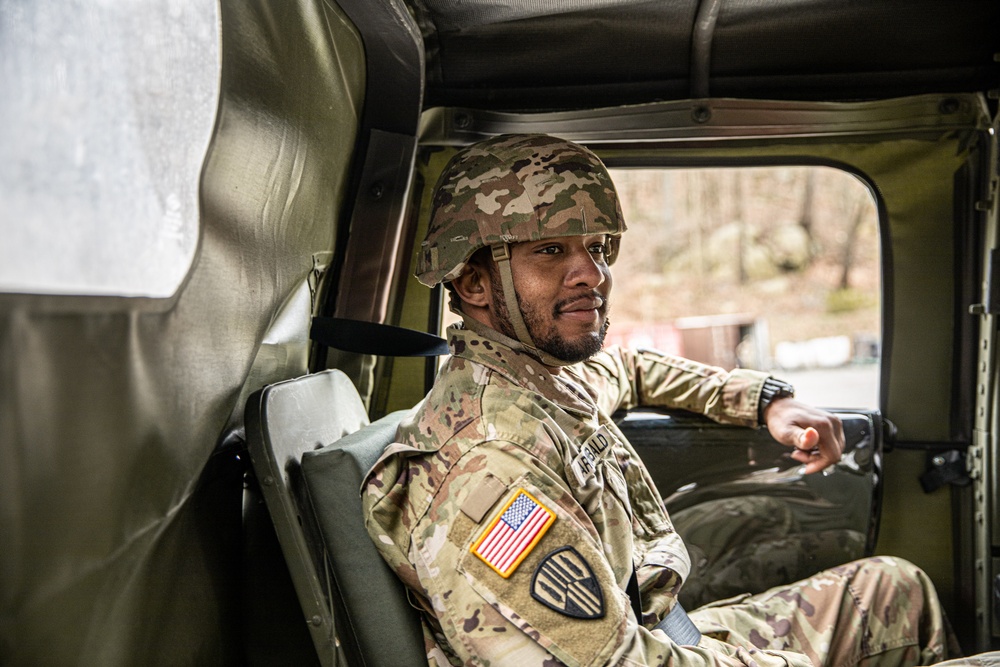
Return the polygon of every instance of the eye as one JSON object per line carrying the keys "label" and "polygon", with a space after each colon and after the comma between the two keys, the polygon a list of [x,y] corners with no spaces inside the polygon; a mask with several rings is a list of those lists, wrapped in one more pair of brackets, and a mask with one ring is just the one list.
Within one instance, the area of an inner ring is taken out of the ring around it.
{"label": "eye", "polygon": [[535,253],[552,255],[560,253],[563,249],[557,244],[551,244],[549,245],[545,245],[540,247],[535,250]]}
{"label": "eye", "polygon": [[597,254],[607,256],[609,249],[607,244],[603,242],[600,242],[589,245],[589,251],[593,254]]}

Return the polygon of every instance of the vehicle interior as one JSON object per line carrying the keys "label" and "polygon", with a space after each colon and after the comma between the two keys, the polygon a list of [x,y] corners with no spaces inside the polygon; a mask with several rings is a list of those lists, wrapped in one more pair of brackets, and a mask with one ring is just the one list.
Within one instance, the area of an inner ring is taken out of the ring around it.
{"label": "vehicle interior", "polygon": [[[1000,4],[986,0],[839,3],[828,0],[527,1],[321,0],[53,4],[0,2],[0,65],[8,91],[0,100],[0,567],[0,665],[250,664],[411,665],[425,661],[416,615],[360,524],[359,482],[402,418],[426,394],[442,357],[447,298],[413,279],[415,254],[427,225],[434,183],[452,154],[467,144],[501,133],[545,132],[587,145],[619,176],[651,172],[683,201],[689,171],[820,168],[843,176],[863,194],[872,231],[856,244],[873,271],[865,297],[878,341],[856,334],[843,361],[869,378],[870,400],[851,394],[822,406],[841,414],[849,443],[842,461],[827,473],[806,476],[765,431],[718,425],[682,412],[637,409],[615,417],[645,462],[696,562],[696,578],[683,593],[686,607],[783,583],[868,554],[903,556],[928,572],[967,654],[1000,648],[1000,543],[997,321],[1000,310],[998,215]],[[706,312],[677,312],[639,322],[661,302],[679,302],[693,284],[664,282],[636,312],[636,336],[682,343],[691,355],[709,338],[728,356],[701,359],[727,366],[755,362],[778,377],[793,368],[775,346],[788,329],[809,328],[812,340],[850,337],[775,294],[799,291],[808,303],[812,284],[787,257],[751,303],[743,290],[705,327]],[[830,228],[853,211],[830,192],[817,200],[816,239],[845,249],[853,228]],[[659,217],[649,213],[666,241],[646,255],[694,274],[674,250],[702,224]],[[717,181],[744,190],[780,191],[802,171]],[[754,239],[775,244],[774,214],[763,213]],[[774,301],[780,314],[757,313],[757,302]],[[634,253],[655,232],[642,231]]]}

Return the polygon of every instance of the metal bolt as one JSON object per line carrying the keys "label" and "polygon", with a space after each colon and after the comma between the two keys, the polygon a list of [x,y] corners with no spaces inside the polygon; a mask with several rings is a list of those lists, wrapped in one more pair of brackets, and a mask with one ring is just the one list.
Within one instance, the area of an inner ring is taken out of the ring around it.
{"label": "metal bolt", "polygon": [[712,113],[710,108],[706,106],[697,106],[692,111],[692,119],[694,122],[702,124],[707,122],[711,119]]}
{"label": "metal bolt", "polygon": [[938,466],[943,466],[946,462],[945,458],[939,455],[933,457],[932,461],[933,465]]}
{"label": "metal bolt", "polygon": [[457,113],[454,119],[455,126],[460,129],[466,129],[470,127],[472,123],[472,117],[465,113]]}
{"label": "metal bolt", "polygon": [[384,186],[379,182],[377,182],[371,186],[370,191],[371,196],[375,199],[380,199],[384,194]]}
{"label": "metal bolt", "polygon": [[310,620],[310,623],[314,626],[318,627],[322,625],[322,620],[320,616],[318,615],[313,615]]}
{"label": "metal bolt", "polygon": [[939,112],[943,114],[952,114],[956,112],[960,109],[960,104],[958,100],[954,98],[949,98],[942,100],[939,104]]}
{"label": "metal bolt", "polygon": [[269,475],[263,479],[263,483],[265,486],[269,486],[273,485],[274,481],[273,477]]}

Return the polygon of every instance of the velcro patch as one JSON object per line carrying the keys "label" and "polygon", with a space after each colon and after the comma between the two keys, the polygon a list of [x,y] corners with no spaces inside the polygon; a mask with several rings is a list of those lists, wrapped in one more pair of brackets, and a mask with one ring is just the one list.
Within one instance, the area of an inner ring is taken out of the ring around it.
{"label": "velcro patch", "polygon": [[507,486],[497,478],[488,474],[470,493],[466,500],[461,505],[461,511],[473,521],[478,524],[493,506],[507,490]]}
{"label": "velcro patch", "polygon": [[508,578],[531,551],[555,520],[555,514],[539,502],[521,487],[500,511],[498,515],[472,544],[469,550],[504,578]]}
{"label": "velcro patch", "polygon": [[590,566],[581,554],[570,546],[565,546],[550,553],[540,562],[534,573],[531,584],[531,596],[547,607],[567,616],[582,619],[601,619],[605,613],[604,599],[599,583]]}

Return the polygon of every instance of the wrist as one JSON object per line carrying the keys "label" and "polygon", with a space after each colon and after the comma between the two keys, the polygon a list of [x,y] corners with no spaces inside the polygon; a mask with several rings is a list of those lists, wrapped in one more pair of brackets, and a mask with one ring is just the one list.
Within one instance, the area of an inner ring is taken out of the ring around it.
{"label": "wrist", "polygon": [[784,381],[769,377],[764,381],[759,398],[757,415],[759,425],[765,425],[765,414],[768,407],[775,401],[784,398],[792,398],[795,394],[794,386]]}

